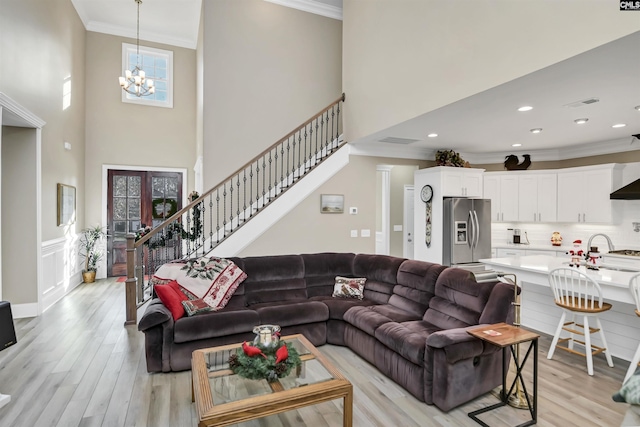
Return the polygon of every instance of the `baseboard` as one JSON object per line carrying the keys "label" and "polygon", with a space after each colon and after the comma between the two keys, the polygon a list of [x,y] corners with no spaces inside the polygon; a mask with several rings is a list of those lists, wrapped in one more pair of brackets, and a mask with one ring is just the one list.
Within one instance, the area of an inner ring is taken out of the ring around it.
{"label": "baseboard", "polygon": [[12,314],[14,319],[33,317],[38,316],[38,303],[27,303],[25,304],[12,304],[11,307]]}

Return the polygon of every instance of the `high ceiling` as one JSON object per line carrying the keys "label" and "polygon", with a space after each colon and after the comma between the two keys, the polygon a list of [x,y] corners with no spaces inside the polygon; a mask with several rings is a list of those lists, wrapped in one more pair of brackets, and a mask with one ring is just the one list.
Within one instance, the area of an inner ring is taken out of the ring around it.
{"label": "high ceiling", "polygon": [[[538,153],[537,160],[567,157],[580,157],[580,151],[593,154],[640,149],[640,141],[630,135],[640,134],[640,111],[633,108],[640,105],[640,31],[528,75],[425,114],[354,142],[357,146],[415,155],[425,154],[446,147],[465,153],[475,163],[492,162],[509,153]],[[140,10],[140,39],[189,48],[196,47],[202,0],[143,0]],[[134,0],[72,0],[87,30],[136,38],[136,4]],[[295,7],[340,19],[343,0],[265,0],[278,4]],[[402,145],[379,142],[386,138],[414,140],[408,144]],[[572,107],[566,105],[596,97],[598,102]],[[517,112],[517,108],[525,104],[534,107],[530,112]],[[585,124],[578,125],[573,121],[580,118],[589,118]],[[540,127],[543,131],[535,135],[529,131]],[[614,128],[610,126],[623,122],[626,127]],[[436,138],[427,138],[428,133],[438,133]]]}

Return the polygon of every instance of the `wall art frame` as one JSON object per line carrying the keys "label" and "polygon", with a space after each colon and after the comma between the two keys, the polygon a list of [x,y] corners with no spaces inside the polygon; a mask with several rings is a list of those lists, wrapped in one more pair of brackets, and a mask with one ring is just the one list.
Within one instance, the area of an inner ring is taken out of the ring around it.
{"label": "wall art frame", "polygon": [[57,185],[57,225],[60,226],[73,224],[76,220],[76,187],[59,183]]}
{"label": "wall art frame", "polygon": [[344,195],[338,194],[321,194],[321,207],[320,209],[321,213],[325,213],[340,214],[344,213]]}

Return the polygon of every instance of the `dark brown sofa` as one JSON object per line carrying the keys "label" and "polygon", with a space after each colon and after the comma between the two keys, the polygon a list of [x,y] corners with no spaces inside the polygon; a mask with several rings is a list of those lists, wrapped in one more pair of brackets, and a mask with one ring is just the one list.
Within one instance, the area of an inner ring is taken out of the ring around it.
{"label": "dark brown sofa", "polygon": [[[478,325],[512,321],[513,286],[502,283],[477,283],[469,272],[436,264],[387,256],[344,253],[320,253],[299,255],[229,258],[248,274],[225,308],[219,311],[181,318],[174,322],[169,310],[157,299],[152,300],[137,328],[145,333],[147,368],[150,373],[190,370],[191,353],[197,349],[254,339],[253,326],[260,324],[279,324],[283,335],[302,333],[317,347],[326,343],[347,346],[406,389],[417,398],[446,411],[487,392],[501,384],[501,355],[498,349],[470,336],[465,329]],[[367,278],[363,300],[332,298],[335,277],[339,276]]]}

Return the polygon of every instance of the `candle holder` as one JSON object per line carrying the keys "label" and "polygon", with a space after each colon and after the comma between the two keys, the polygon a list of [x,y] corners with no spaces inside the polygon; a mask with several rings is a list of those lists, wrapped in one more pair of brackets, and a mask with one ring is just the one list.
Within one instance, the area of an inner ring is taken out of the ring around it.
{"label": "candle holder", "polygon": [[258,345],[266,348],[273,347],[277,347],[279,343],[279,338],[281,329],[279,325],[259,325],[253,328],[253,333],[257,335],[254,340],[254,345]]}

